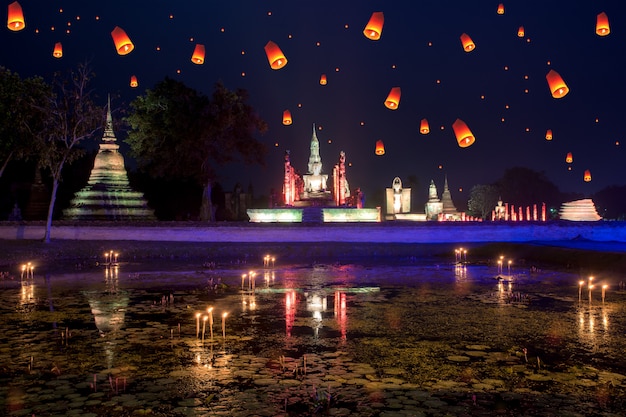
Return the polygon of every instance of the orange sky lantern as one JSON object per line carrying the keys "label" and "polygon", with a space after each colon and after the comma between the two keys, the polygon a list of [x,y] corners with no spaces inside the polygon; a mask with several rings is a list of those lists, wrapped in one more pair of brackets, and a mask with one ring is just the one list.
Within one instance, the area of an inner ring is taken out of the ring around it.
{"label": "orange sky lantern", "polygon": [[457,140],[458,145],[463,148],[471,146],[475,142],[475,138],[473,134],[465,122],[459,119],[456,119],[452,126],[454,132]]}
{"label": "orange sky lantern", "polygon": [[552,95],[555,98],[561,98],[568,94],[569,90],[568,86],[566,84],[562,78],[559,73],[551,69],[546,76],[547,81]]}
{"label": "orange sky lantern", "polygon": [[552,129],[551,131],[551,129],[547,129],[545,137],[545,139],[549,141],[553,139]]}
{"label": "orange sky lantern", "polygon": [[460,37],[461,42],[464,50],[466,51],[464,52],[470,52],[474,50],[475,49],[475,45],[473,41],[470,36],[465,33],[463,33]]}
{"label": "orange sky lantern", "polygon": [[375,154],[378,155],[383,155],[385,154],[385,150],[383,141],[381,140],[377,140],[376,143]]}
{"label": "orange sky lantern", "polygon": [[393,87],[387,97],[384,103],[386,107],[392,110],[396,110],[398,108],[401,96],[401,88],[399,87]]}
{"label": "orange sky lantern", "polygon": [[198,65],[202,65],[204,63],[205,57],[205,46],[202,44],[196,44],[192,55],[191,60],[194,63]]}
{"label": "orange sky lantern", "polygon": [[272,41],[268,41],[264,48],[266,53],[267,58],[271,68],[277,70],[285,66],[288,62],[282,51],[277,44]]}
{"label": "orange sky lantern", "polygon": [[134,88],[138,87],[138,80],[136,76],[134,75],[132,75],[130,79],[130,87]]}
{"label": "orange sky lantern", "polygon": [[8,5],[8,13],[7,26],[9,30],[15,31],[19,31],[25,28],[25,22],[22,9],[19,3],[16,1]]}
{"label": "orange sky lantern", "polygon": [[497,10],[497,14],[502,15],[506,12],[505,11],[504,4],[502,3],[501,2],[498,6]]}
{"label": "orange sky lantern", "polygon": [[591,180],[591,173],[588,169],[584,171],[584,176],[583,178],[585,182],[590,182]]}
{"label": "orange sky lantern", "polygon": [[56,58],[61,58],[63,55],[62,43],[60,42],[56,42],[54,48],[52,56]]}
{"label": "orange sky lantern", "polygon": [[425,118],[421,120],[420,127],[420,133],[425,135],[429,133],[429,131],[430,131],[428,122],[426,118]]}
{"label": "orange sky lantern", "polygon": [[363,31],[363,33],[368,39],[373,40],[379,40],[381,36],[384,23],[384,16],[383,12],[374,12],[371,16],[368,22]]}
{"label": "orange sky lantern", "polygon": [[570,164],[571,163],[573,162],[573,156],[571,152],[568,152],[565,159],[566,163]]}
{"label": "orange sky lantern", "polygon": [[596,34],[600,36],[606,36],[610,33],[610,29],[608,17],[605,12],[602,12],[597,15],[596,28]]}
{"label": "orange sky lantern", "polygon": [[283,115],[283,125],[291,125],[292,123],[292,119],[291,112],[288,110],[284,110]]}
{"label": "orange sky lantern", "polygon": [[517,37],[523,38],[525,35],[525,31],[524,26],[520,26],[518,29]]}
{"label": "orange sky lantern", "polygon": [[326,85],[327,83],[327,79],[326,74],[322,74],[320,78],[320,82],[319,80],[320,85]]}
{"label": "orange sky lantern", "polygon": [[134,45],[124,30],[118,26],[116,26],[111,33],[118,55],[126,55],[130,53],[134,49]]}

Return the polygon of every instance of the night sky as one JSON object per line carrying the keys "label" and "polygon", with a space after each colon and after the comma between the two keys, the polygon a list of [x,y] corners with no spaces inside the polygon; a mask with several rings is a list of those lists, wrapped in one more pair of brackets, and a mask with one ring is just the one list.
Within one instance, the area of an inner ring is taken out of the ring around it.
{"label": "night sky", "polygon": [[[350,188],[361,187],[367,196],[390,186],[395,175],[406,183],[411,175],[419,181],[418,198],[426,198],[431,178],[441,187],[446,173],[454,200],[465,204],[472,185],[495,182],[508,167],[523,166],[542,172],[563,191],[589,195],[607,186],[626,184],[626,165],[624,56],[626,52],[626,9],[622,1],[504,1],[505,14],[497,14],[498,1],[207,1],[21,1],[27,27],[19,32],[1,31],[0,63],[23,76],[41,75],[48,80],[54,71],[67,69],[89,60],[96,75],[93,85],[99,103],[105,104],[107,92],[115,95],[114,108],[124,109],[132,99],[168,76],[209,95],[218,79],[231,89],[248,89],[251,103],[270,128],[260,139],[269,147],[266,167],[226,169],[218,180],[229,190],[238,180],[245,187],[252,182],[256,194],[268,194],[270,188],[281,189],[284,150],[291,149],[292,165],[305,172],[313,123],[317,125],[324,172],[330,174],[341,150],[346,151]],[[124,57],[116,53],[110,33],[116,25],[126,30],[136,49]],[[459,148],[451,126],[458,117],[467,123],[477,139],[469,148]],[[289,62],[283,69],[271,70],[263,49],[270,39],[279,45]],[[545,77],[550,69],[559,72],[571,90],[561,99],[552,98]],[[372,13],[382,11],[386,21],[379,41],[368,40],[362,32]],[[606,12],[612,32],[604,38],[595,34],[596,14]],[[403,89],[398,110],[388,110],[383,103],[392,86]],[[195,66],[190,59],[196,42],[206,45],[206,62]],[[477,45],[471,53],[464,52],[459,37],[466,32]],[[64,51],[61,60],[51,56],[55,42],[62,42]],[[427,136],[419,133],[420,119],[428,118],[431,131]],[[293,114],[293,125],[283,126],[281,115],[286,108]],[[384,140],[386,152],[382,157],[374,154],[376,140]],[[570,172],[564,158],[571,151],[574,159]],[[129,86],[130,75],[138,76],[139,88]],[[583,171],[589,169],[594,180],[583,182]],[[322,73],[327,75],[328,85],[318,84]],[[553,131],[553,141],[545,140],[547,128]],[[518,37],[518,27],[524,25],[525,37]]]}

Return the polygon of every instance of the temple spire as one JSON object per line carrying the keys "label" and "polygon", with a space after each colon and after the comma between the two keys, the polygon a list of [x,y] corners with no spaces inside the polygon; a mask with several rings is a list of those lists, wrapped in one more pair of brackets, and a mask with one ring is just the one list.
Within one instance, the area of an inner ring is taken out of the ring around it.
{"label": "temple spire", "polygon": [[318,175],[320,174],[322,167],[321,159],[319,151],[319,141],[316,135],[315,124],[313,124],[313,129],[310,147],[310,155],[308,163],[308,173],[312,173]]}
{"label": "temple spire", "polygon": [[449,190],[448,186],[447,175],[448,174],[445,174],[444,179],[444,192]]}
{"label": "temple spire", "polygon": [[113,130],[113,126],[111,110],[110,97],[109,93],[107,100],[107,111],[105,128],[102,140],[105,142],[115,142],[116,140],[115,134]]}

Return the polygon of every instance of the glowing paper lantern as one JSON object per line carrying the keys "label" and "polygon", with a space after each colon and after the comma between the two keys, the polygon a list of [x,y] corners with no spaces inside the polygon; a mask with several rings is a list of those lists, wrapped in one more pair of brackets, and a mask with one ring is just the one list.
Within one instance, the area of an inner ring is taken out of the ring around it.
{"label": "glowing paper lantern", "polygon": [[526,35],[525,34],[524,26],[520,26],[518,29],[518,31],[517,36],[521,38],[522,38]]}
{"label": "glowing paper lantern", "polygon": [[545,139],[549,141],[553,139],[553,136],[551,128],[550,130],[549,128],[546,132]]}
{"label": "glowing paper lantern", "polygon": [[385,150],[383,141],[382,140],[378,140],[376,143],[375,154],[378,155],[383,155],[385,154]]}
{"label": "glowing paper lantern", "polygon": [[124,30],[117,26],[116,26],[111,33],[118,55],[125,55],[131,52],[134,48],[134,46],[130,39]]}
{"label": "glowing paper lantern", "polygon": [[21,6],[17,1],[16,1],[8,5],[8,13],[7,26],[9,30],[15,31],[19,31],[25,28],[25,22]]}
{"label": "glowing paper lantern", "polygon": [[291,114],[289,110],[284,110],[283,115],[283,125],[291,125],[292,123],[292,118]]}
{"label": "glowing paper lantern", "polygon": [[552,95],[555,98],[561,98],[568,94],[569,90],[568,86],[565,83],[560,74],[553,70],[550,70],[546,76],[547,81]]}
{"label": "glowing paper lantern", "polygon": [[373,40],[379,40],[381,36],[384,23],[384,16],[383,12],[374,12],[371,16],[368,22],[363,31],[363,33],[368,39]]}
{"label": "glowing paper lantern", "polygon": [[52,56],[56,58],[60,58],[63,56],[62,43],[60,42],[56,42],[54,48]]}
{"label": "glowing paper lantern", "polygon": [[130,79],[130,87],[134,88],[138,87],[138,80],[136,76],[134,75],[132,75]]}
{"label": "glowing paper lantern", "polygon": [[420,133],[425,135],[429,133],[429,126],[428,122],[426,118],[425,118],[421,120],[420,127]]}
{"label": "glowing paper lantern", "polygon": [[590,182],[591,180],[591,175],[590,170],[585,170],[584,172],[584,176],[583,178],[585,182]]}
{"label": "glowing paper lantern", "polygon": [[288,62],[282,51],[277,44],[272,41],[268,41],[264,48],[269,64],[272,69],[277,70],[285,66]]}
{"label": "glowing paper lantern", "polygon": [[565,159],[566,163],[572,163],[573,161],[573,156],[571,152],[568,152]]}
{"label": "glowing paper lantern", "polygon": [[470,36],[465,33],[463,33],[460,37],[461,42],[464,50],[466,51],[464,52],[470,52],[475,49],[475,45],[473,41]]}
{"label": "glowing paper lantern", "polygon": [[320,85],[326,85],[327,83],[327,79],[326,74],[322,74],[320,78],[320,82],[319,80]]}
{"label": "glowing paper lantern", "polygon": [[399,87],[393,87],[387,97],[387,98],[384,103],[386,107],[392,110],[396,110],[398,108],[401,96],[401,88]]}
{"label": "glowing paper lantern", "polygon": [[191,60],[194,63],[198,65],[202,65],[204,63],[205,57],[205,46],[201,44],[196,44],[192,55]]}
{"label": "glowing paper lantern", "polygon": [[471,146],[475,142],[475,138],[473,134],[469,128],[464,121],[458,119],[453,123],[452,127],[456,137],[458,145],[463,148]]}
{"label": "glowing paper lantern", "polygon": [[497,10],[497,14],[502,15],[505,13],[505,9],[503,3],[500,3],[498,6]]}
{"label": "glowing paper lantern", "polygon": [[608,17],[605,12],[601,12],[601,13],[597,15],[596,28],[596,34],[600,36],[606,36],[610,33],[610,29]]}

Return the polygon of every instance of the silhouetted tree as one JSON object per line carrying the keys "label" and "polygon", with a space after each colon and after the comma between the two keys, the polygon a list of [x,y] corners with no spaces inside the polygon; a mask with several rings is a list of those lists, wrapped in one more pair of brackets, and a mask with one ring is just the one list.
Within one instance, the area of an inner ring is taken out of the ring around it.
{"label": "silhouetted tree", "polygon": [[178,81],[166,78],[145,94],[136,98],[131,104],[131,113],[126,119],[131,128],[126,141],[131,147],[131,153],[137,160],[140,168],[154,176],[194,180],[203,187],[200,215],[201,220],[215,221],[215,215],[211,198],[213,184],[217,176],[215,168],[239,158],[246,163],[263,163],[266,147],[254,137],[255,132],[266,132],[267,124],[255,114],[251,106],[247,104],[247,94],[245,90],[230,91],[221,83],[216,83],[211,99]]}
{"label": "silhouetted tree", "polygon": [[540,204],[544,202],[549,206],[559,205],[562,201],[561,193],[556,185],[547,178],[544,172],[538,172],[528,168],[522,167],[514,167],[506,170],[501,178],[496,183],[503,201],[511,203],[517,206],[529,206],[533,204]]}
{"label": "silhouetted tree", "polygon": [[471,188],[468,203],[468,214],[472,216],[479,217],[483,219],[488,219],[498,202],[500,190],[496,185],[485,185],[479,184]]}
{"label": "silhouetted tree", "polygon": [[619,186],[613,185],[603,189],[594,194],[593,200],[596,205],[599,214],[607,219],[626,220],[626,185]]}

